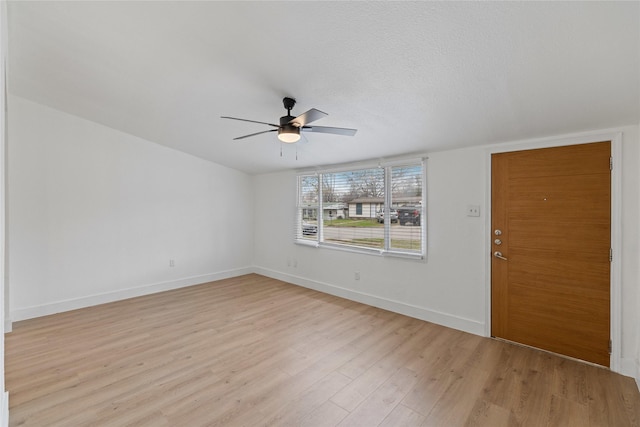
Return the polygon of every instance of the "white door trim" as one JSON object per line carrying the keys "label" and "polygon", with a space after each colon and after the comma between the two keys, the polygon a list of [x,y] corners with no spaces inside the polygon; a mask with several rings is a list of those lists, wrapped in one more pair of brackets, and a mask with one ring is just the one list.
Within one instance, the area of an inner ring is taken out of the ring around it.
{"label": "white door trim", "polygon": [[486,150],[486,198],[487,214],[485,221],[485,260],[486,264],[485,291],[485,336],[491,336],[491,205],[491,154],[498,153],[564,146],[606,141],[611,141],[611,147],[613,162],[613,168],[611,178],[611,244],[613,252],[613,259],[611,265],[610,335],[612,342],[612,350],[610,358],[610,369],[615,372],[621,373],[621,324],[622,320],[621,281],[622,236],[621,232],[622,212],[622,189],[621,185],[622,169],[622,160],[621,155],[622,131],[599,131],[566,136],[490,145]]}

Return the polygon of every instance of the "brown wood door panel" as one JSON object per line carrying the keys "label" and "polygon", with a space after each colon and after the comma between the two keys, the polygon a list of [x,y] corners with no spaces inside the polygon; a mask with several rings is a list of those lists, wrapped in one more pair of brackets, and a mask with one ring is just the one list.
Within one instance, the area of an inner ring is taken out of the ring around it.
{"label": "brown wood door panel", "polygon": [[[610,201],[601,199],[603,193],[608,190],[607,180],[603,180],[601,174],[591,174],[593,175],[543,177],[511,180],[508,194],[510,205],[511,216],[529,218],[534,215],[544,217],[563,215],[563,219],[579,219],[586,218],[592,221],[594,211],[597,218],[609,212]],[[544,200],[544,209],[538,209],[540,200]]]}
{"label": "brown wood door panel", "polygon": [[560,292],[570,292],[581,298],[589,298],[592,293],[601,292],[607,296],[609,292],[608,283],[608,271],[601,265],[596,268],[579,268],[572,258],[557,259],[554,253],[548,255],[555,259],[553,263],[545,262],[545,257],[535,257],[535,253],[531,251],[520,257],[516,256],[511,251],[509,260],[513,260],[512,264],[517,267],[510,268],[509,275],[510,282],[531,284],[544,290],[556,290]]}
{"label": "brown wood door panel", "polygon": [[[599,173],[609,175],[610,171],[609,162],[610,152],[610,141],[606,142],[558,147],[548,149],[530,150],[508,153],[510,157],[509,161],[511,168],[510,175],[511,179],[551,176],[567,176]],[[607,160],[603,164],[601,156],[605,156]],[[538,152],[531,156],[531,152]]]}
{"label": "brown wood door panel", "polygon": [[[508,332],[502,338],[549,350],[554,352],[608,366],[609,362],[608,344],[609,336],[609,316],[601,313],[600,306],[608,303],[608,298],[593,299],[587,303],[584,299],[567,298],[567,294],[557,293],[550,293],[541,299],[538,288],[522,287],[515,286],[510,293],[509,304],[516,305],[520,308],[510,315],[510,326]],[[563,304],[557,301],[563,299]],[[588,360],[584,353],[588,354]]]}
{"label": "brown wood door panel", "polygon": [[[601,252],[602,243],[606,245],[610,242],[610,225],[598,224],[582,224],[563,221],[554,224],[549,221],[537,220],[509,220],[509,229],[517,229],[509,234],[509,244],[512,251],[521,248],[525,249],[536,248],[567,252],[567,251],[590,253],[594,251],[602,256],[603,260],[608,260],[609,254],[607,245],[607,252]],[[553,243],[552,247],[549,242]]]}
{"label": "brown wood door panel", "polygon": [[492,243],[492,252],[500,251],[507,260],[492,258],[492,335],[600,364],[609,367],[610,309],[610,266],[609,255],[611,228],[610,222],[611,184],[609,160],[611,150],[610,141],[590,144],[498,154],[492,155],[492,227],[504,233],[497,237],[503,242],[499,245]]}

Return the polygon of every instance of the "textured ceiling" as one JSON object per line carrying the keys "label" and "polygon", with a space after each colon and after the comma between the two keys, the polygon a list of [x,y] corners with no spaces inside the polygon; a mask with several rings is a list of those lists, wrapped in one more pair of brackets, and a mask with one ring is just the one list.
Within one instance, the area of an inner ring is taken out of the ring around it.
{"label": "textured ceiling", "polygon": [[[10,93],[248,173],[257,173],[456,148],[638,123],[640,115],[640,11],[638,2],[188,2],[21,2],[9,2],[9,89]],[[221,114],[274,123],[284,112],[281,99],[286,95],[297,98],[294,116],[314,107],[330,114],[316,125],[358,128],[355,138],[311,133],[297,145],[281,147],[273,133],[234,142],[234,137],[266,129],[261,125],[220,119]]]}

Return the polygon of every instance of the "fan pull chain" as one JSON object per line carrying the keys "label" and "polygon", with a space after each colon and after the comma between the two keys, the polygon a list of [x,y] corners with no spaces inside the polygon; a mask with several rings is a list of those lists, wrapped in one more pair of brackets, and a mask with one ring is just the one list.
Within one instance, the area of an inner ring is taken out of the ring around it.
{"label": "fan pull chain", "polygon": [[[296,162],[298,159],[298,144],[295,144],[295,156]],[[284,144],[282,143],[280,143],[280,157],[283,157],[283,148],[282,148]]]}

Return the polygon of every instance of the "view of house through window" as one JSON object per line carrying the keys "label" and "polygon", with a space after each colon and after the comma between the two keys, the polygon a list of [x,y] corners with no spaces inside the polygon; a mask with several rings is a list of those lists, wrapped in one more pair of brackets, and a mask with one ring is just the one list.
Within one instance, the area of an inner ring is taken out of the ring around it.
{"label": "view of house through window", "polygon": [[423,195],[424,168],[421,160],[404,165],[368,168],[336,172],[317,173],[298,176],[298,218],[296,222],[296,239],[300,241],[313,242],[325,246],[339,245],[356,249],[424,255],[424,233],[425,229]]}

